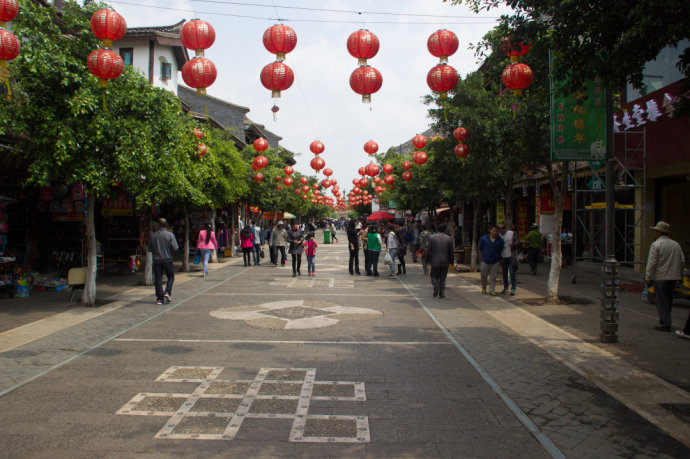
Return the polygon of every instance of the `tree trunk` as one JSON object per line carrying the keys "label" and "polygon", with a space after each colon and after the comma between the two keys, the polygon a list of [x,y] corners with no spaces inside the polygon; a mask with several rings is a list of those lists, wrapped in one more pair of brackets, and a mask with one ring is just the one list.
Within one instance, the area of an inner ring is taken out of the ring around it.
{"label": "tree trunk", "polygon": [[183,235],[184,233],[183,256],[182,272],[190,272],[190,267],[189,258],[190,248],[189,235],[190,231],[189,224],[189,212],[186,203],[183,207],[184,228]]}
{"label": "tree trunk", "polygon": [[514,194],[514,188],[513,190],[514,183],[512,179],[511,179],[506,182],[505,197],[505,203],[504,222],[507,229],[510,229],[512,225],[512,217],[513,219],[512,211],[513,209],[512,202]]}
{"label": "tree trunk", "polygon": [[[148,286],[152,286],[154,284],[153,275],[153,256],[151,251],[147,248],[145,252],[144,277],[144,285]],[[149,241],[152,234],[153,212],[152,206],[147,206],[145,212],[145,217],[146,221],[145,223],[147,235],[147,241]]]}
{"label": "tree trunk", "polygon": [[95,228],[94,218],[95,208],[95,197],[92,195],[87,195],[87,205],[84,226],[85,224],[85,233],[87,253],[87,273],[83,292],[81,302],[88,306],[96,306],[96,285],[97,263]]}
{"label": "tree trunk", "polygon": [[480,221],[479,216],[480,210],[481,208],[478,200],[473,201],[473,233],[471,250],[471,254],[470,271],[477,271],[477,254],[478,256],[477,248],[478,244],[479,222]]}
{"label": "tree trunk", "polygon": [[[450,235],[451,237],[453,250],[455,250],[455,229],[456,225],[455,224],[455,208],[453,205],[450,210]],[[453,264],[455,263],[455,260],[452,260]]]}
{"label": "tree trunk", "polygon": [[[211,230],[215,235],[215,231],[216,225],[215,227],[216,215],[216,210],[217,209],[213,208],[211,214],[211,220],[210,224],[211,228]],[[210,261],[213,263],[217,263],[218,262],[217,251],[215,248],[211,253]]]}
{"label": "tree trunk", "polygon": [[551,176],[551,183],[554,199],[554,224],[553,231],[551,235],[551,262],[547,284],[547,302],[558,302],[558,289],[562,263],[561,234],[563,209],[567,195],[567,185],[568,163],[564,161],[559,182],[556,181],[555,177]]}

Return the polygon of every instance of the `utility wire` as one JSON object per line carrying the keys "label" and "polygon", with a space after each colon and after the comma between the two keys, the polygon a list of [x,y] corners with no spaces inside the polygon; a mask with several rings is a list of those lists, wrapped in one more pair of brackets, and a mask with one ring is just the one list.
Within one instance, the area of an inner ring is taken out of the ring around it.
{"label": "utility wire", "polygon": [[[189,9],[175,8],[137,3],[115,0],[111,0],[111,3],[157,9],[190,13],[191,12],[199,15],[222,16],[269,21],[286,22],[328,23],[357,24],[361,24],[362,20],[329,20],[307,19],[289,19],[277,17],[276,18],[226,13],[201,11]],[[442,24],[465,25],[496,24],[496,19],[485,22],[451,22],[447,21],[439,22],[418,22],[412,21],[408,22],[392,21],[365,21],[369,24],[417,25],[438,25]]]}

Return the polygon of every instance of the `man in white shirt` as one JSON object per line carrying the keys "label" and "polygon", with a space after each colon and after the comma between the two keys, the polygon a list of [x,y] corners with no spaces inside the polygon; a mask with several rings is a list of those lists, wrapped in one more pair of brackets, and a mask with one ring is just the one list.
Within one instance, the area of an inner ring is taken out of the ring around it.
{"label": "man in white shirt", "polygon": [[671,332],[671,313],[675,283],[682,278],[682,272],[684,265],[684,258],[682,250],[679,244],[668,237],[672,227],[666,222],[660,221],[653,227],[656,239],[650,247],[645,276],[646,283],[654,283],[654,296],[659,319],[659,325],[655,326],[655,330]]}
{"label": "man in white shirt", "polygon": [[499,223],[498,228],[500,234],[504,241],[504,246],[501,253],[501,263],[504,288],[501,293],[505,294],[509,292],[509,286],[508,279],[510,275],[510,282],[511,286],[510,291],[510,295],[514,297],[516,289],[517,252],[519,241],[516,233],[512,230],[507,230],[507,229],[504,223]]}

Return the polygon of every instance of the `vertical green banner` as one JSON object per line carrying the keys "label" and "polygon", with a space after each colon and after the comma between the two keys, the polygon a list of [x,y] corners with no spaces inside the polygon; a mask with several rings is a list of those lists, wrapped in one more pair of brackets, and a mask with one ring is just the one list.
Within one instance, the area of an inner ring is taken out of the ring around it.
{"label": "vertical green banner", "polygon": [[[551,76],[551,137],[552,161],[604,161],[606,157],[606,124],[604,91],[599,80],[587,81],[582,88],[570,94],[560,92],[565,82],[555,81]],[[549,60],[551,75],[553,67],[553,57],[550,53]]]}

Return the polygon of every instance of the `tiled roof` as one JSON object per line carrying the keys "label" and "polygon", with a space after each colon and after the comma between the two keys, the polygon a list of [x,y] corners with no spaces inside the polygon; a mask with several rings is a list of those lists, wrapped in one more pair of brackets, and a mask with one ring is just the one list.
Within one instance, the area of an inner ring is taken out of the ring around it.
{"label": "tiled roof", "polygon": [[161,34],[164,36],[179,37],[179,33],[185,21],[184,19],[173,25],[163,26],[155,26],[128,28],[125,37],[139,36],[146,35],[156,35]]}

